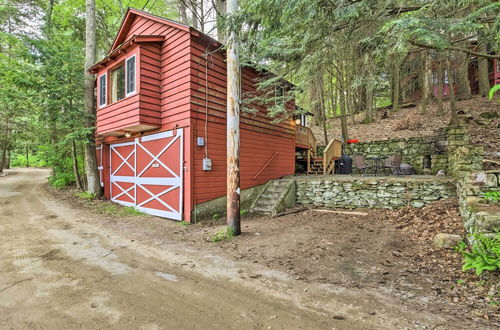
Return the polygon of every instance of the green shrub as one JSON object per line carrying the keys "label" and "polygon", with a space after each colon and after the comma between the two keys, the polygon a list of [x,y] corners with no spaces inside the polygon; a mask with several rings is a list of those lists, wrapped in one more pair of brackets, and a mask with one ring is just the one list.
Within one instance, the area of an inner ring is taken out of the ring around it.
{"label": "green shrub", "polygon": [[496,203],[500,201],[500,191],[492,191],[490,192],[486,192],[483,194],[483,198],[490,202],[492,202]]}
{"label": "green shrub", "polygon": [[217,242],[228,240],[232,239],[234,236],[234,231],[232,227],[226,227],[226,228],[219,231],[213,236],[210,239],[210,241],[214,243]]}
{"label": "green shrub", "polygon": [[12,154],[10,163],[11,167],[26,167],[27,165],[30,167],[44,167],[48,166],[47,162],[46,161],[42,155],[38,154],[30,154],[28,158],[28,160],[26,160],[26,156],[22,154]]}
{"label": "green shrub", "polygon": [[462,270],[465,271],[471,269],[475,269],[476,275],[481,275],[485,270],[494,271],[500,269],[500,233],[496,233],[494,237],[492,238],[482,234],[473,235],[474,243],[469,249],[465,243],[462,241],[456,249],[464,256]]}
{"label": "green shrub", "polygon": [[75,179],[73,173],[56,172],[58,173],[55,175],[51,175],[49,179],[49,183],[54,187],[59,189],[62,188],[69,186],[75,182]]}
{"label": "green shrub", "polygon": [[212,215],[212,220],[216,221],[221,218],[220,214],[216,213]]}

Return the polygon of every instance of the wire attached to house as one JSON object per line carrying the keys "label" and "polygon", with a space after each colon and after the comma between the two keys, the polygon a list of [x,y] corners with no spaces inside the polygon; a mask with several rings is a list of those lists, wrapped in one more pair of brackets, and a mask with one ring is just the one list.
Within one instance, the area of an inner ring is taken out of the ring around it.
{"label": "wire attached to house", "polygon": [[208,115],[209,95],[208,74],[209,58],[210,56],[210,61],[211,67],[212,69],[214,65],[213,62],[213,58],[212,54],[207,54],[205,58],[205,133],[205,157],[208,158],[208,142],[207,144],[208,138]]}

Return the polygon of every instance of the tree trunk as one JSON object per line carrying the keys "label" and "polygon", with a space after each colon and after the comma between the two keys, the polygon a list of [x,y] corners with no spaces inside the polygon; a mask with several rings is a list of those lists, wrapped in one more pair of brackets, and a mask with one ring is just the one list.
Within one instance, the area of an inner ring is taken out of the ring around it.
{"label": "tree trunk", "polygon": [[95,115],[94,92],[94,76],[87,71],[95,62],[96,42],[96,31],[95,27],[96,23],[95,8],[95,0],[86,0],[86,49],[85,72],[85,81],[84,79],[85,93],[84,103],[85,111],[85,122],[86,126],[90,131],[87,138],[87,142],[85,145],[85,167],[87,175],[87,191],[92,194],[98,197],[102,197],[102,190],[100,184],[100,180],[97,165],[95,143]]}
{"label": "tree trunk", "polygon": [[393,98],[392,103],[393,107],[393,111],[397,111],[399,109],[399,105],[400,99],[399,101],[400,93],[400,64],[401,66],[399,59],[395,59],[394,64],[394,69],[393,90]]}
{"label": "tree trunk", "polygon": [[77,187],[78,189],[82,189],[82,182],[81,177],[79,171],[78,161],[77,156],[76,144],[74,140],[71,140],[71,152],[73,164],[73,170],[76,181]]}
{"label": "tree trunk", "polygon": [[368,72],[367,76],[369,77],[369,81],[366,87],[366,101],[365,108],[366,106],[365,117],[362,123],[370,123],[374,122],[373,114],[374,88],[375,70],[375,66],[372,54],[366,54],[366,67]]}
{"label": "tree trunk", "polygon": [[[479,88],[479,92],[481,96],[485,97],[488,95],[490,88],[488,68],[488,61],[486,58],[482,57],[478,57],[478,76]],[[486,52],[486,47],[484,43],[480,43],[478,46],[478,51],[482,52]]]}
{"label": "tree trunk", "polygon": [[456,106],[455,99],[455,90],[454,92],[455,85],[454,78],[455,80],[454,74],[451,69],[450,61],[448,57],[446,66],[448,71],[448,78],[450,94],[449,99],[450,97],[450,103],[451,119],[450,123],[453,127],[458,125],[458,119]]}
{"label": "tree trunk", "polygon": [[81,173],[82,173],[82,179],[83,189],[86,190],[87,190],[87,176],[85,170],[85,148],[84,144],[80,144],[79,153],[80,151],[80,158],[82,159],[83,165]]}
{"label": "tree trunk", "polygon": [[25,147],[25,167],[29,167],[30,166],[29,159],[29,149],[27,145]]}
{"label": "tree trunk", "polygon": [[357,99],[359,99],[359,95],[356,94],[360,91],[359,90],[352,87],[352,83],[354,78],[356,74],[357,63],[357,59],[354,55],[351,61],[350,73],[349,78],[350,76],[348,87],[352,90],[351,95],[351,101],[350,99],[351,105],[351,124],[355,126],[355,116],[357,108]]}
{"label": "tree trunk", "polygon": [[217,31],[217,36],[218,40],[222,43],[225,43],[225,40],[223,28],[224,21],[226,14],[226,0],[215,0],[216,21]]}
{"label": "tree trunk", "polygon": [[461,52],[456,52],[457,65],[456,72],[456,82],[455,82],[457,90],[457,94],[456,96],[457,100],[466,100],[472,98],[470,83],[468,74],[469,60],[470,56],[468,54]]}
{"label": "tree trunk", "polygon": [[422,72],[421,73],[421,93],[422,91],[421,100],[421,113],[424,114],[427,112],[428,102],[430,98],[430,84],[431,66],[431,62],[427,51],[421,51],[421,59],[420,63]]}
{"label": "tree trunk", "polygon": [[180,19],[181,23],[188,25],[189,25],[189,20],[187,14],[187,7],[184,1],[181,0],[179,3],[179,9]]}
{"label": "tree trunk", "polygon": [[49,37],[50,36],[52,27],[52,15],[54,4],[54,0],[49,0],[48,3],[45,20],[46,24],[46,33]]}
{"label": "tree trunk", "polygon": [[343,72],[340,70],[344,69],[341,67],[339,71],[338,77],[339,83],[340,81],[339,96],[340,94],[339,100],[341,115],[340,119],[341,124],[341,128],[342,140],[343,142],[347,141],[348,137],[348,133],[346,115],[346,103],[345,82]]}
{"label": "tree trunk", "polygon": [[7,154],[6,161],[4,165],[4,169],[10,169],[11,165],[11,151],[9,147],[7,149]]}
{"label": "tree trunk", "polygon": [[444,62],[443,56],[440,52],[438,55],[438,66],[436,76],[437,74],[437,111],[438,115],[442,115],[444,114],[443,103],[443,90],[444,86],[443,81],[444,70],[443,69],[443,60]]}
{"label": "tree trunk", "polygon": [[8,145],[9,133],[9,117],[7,114],[5,117],[5,122],[3,126],[3,130],[2,145],[0,159],[0,173],[4,173],[3,172],[6,162],[6,157]]}
{"label": "tree trunk", "polygon": [[[199,29],[200,27],[200,21],[198,16],[199,14],[198,1],[196,0],[191,0],[191,7],[190,9],[192,13],[192,24],[195,29]],[[202,1],[204,0],[200,0]]]}

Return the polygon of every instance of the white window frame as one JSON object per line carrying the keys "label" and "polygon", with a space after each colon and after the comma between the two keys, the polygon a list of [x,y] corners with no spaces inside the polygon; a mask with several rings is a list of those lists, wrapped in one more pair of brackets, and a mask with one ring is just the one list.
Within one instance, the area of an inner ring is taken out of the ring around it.
{"label": "white window frame", "polygon": [[[125,59],[125,97],[127,97],[136,93],[137,91],[137,58],[136,54],[133,55]],[[128,65],[128,61],[133,58],[134,58],[134,79],[134,90],[130,92],[126,91],[128,90],[128,86],[129,80],[128,82],[129,77],[128,70],[129,72]]]}
{"label": "white window frame", "polygon": [[[108,91],[107,72],[98,77],[99,87],[99,98],[98,100],[99,108],[105,107],[107,104],[108,99],[107,95]],[[104,77],[105,84],[104,93],[104,102],[105,103],[101,104],[102,88],[102,81],[100,80]]]}

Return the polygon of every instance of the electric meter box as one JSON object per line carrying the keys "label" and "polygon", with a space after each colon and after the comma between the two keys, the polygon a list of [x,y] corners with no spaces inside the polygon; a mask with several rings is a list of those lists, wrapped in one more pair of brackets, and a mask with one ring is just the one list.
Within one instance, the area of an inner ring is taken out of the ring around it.
{"label": "electric meter box", "polygon": [[212,167],[212,160],[208,158],[204,158],[203,161],[203,170],[206,171],[211,171]]}

